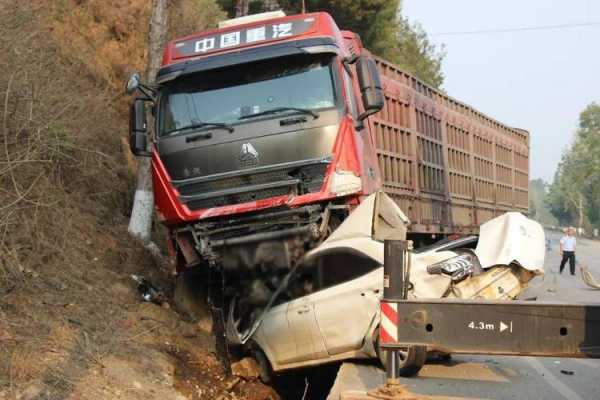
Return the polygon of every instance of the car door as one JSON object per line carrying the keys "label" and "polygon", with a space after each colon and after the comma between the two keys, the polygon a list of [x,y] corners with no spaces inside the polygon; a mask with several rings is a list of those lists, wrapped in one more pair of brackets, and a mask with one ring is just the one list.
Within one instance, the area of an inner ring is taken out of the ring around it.
{"label": "car door", "polygon": [[295,356],[292,358],[285,361],[287,362],[294,362],[317,359],[327,357],[328,353],[319,328],[315,314],[314,293],[297,299],[289,303],[287,311],[287,318],[289,326],[290,335],[293,337],[295,345]]}
{"label": "car door", "polygon": [[[331,286],[314,294],[315,313],[319,328],[329,356],[362,348],[364,339],[379,309],[379,303],[383,282],[383,268],[379,267],[354,279]],[[324,273],[327,273],[325,265]]]}
{"label": "car door", "polygon": [[313,295],[306,295],[288,301],[274,307],[266,314],[256,335],[255,339],[273,361],[280,365],[328,357],[328,354],[316,320]]}
{"label": "car door", "polygon": [[270,309],[263,319],[260,326],[255,335],[254,339],[268,355],[272,362],[279,364],[283,364],[292,360],[296,357],[296,345],[295,340],[291,333],[287,317],[287,311],[289,303],[285,302]]}

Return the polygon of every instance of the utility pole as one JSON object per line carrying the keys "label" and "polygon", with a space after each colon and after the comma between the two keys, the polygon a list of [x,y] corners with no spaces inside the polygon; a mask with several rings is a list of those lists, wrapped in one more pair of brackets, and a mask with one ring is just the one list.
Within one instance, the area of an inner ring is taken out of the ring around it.
{"label": "utility pole", "polygon": [[[151,166],[151,159],[148,157],[140,157],[139,161],[137,177],[137,182],[132,211],[128,228],[128,232],[133,236],[139,239],[146,244],[149,244],[151,232],[154,203],[152,187]],[[148,40],[148,54],[145,74],[147,83],[151,85],[155,82],[156,75],[160,67],[162,56],[162,51],[166,41],[168,25],[168,0],[153,0],[152,5],[152,12],[149,29]]]}

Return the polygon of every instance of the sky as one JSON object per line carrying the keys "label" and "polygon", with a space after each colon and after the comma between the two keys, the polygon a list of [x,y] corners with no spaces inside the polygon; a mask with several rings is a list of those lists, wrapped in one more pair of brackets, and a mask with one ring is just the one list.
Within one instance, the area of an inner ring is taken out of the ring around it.
{"label": "sky", "polygon": [[600,22],[600,0],[402,0],[402,13],[413,22],[419,22],[435,45],[444,45],[447,55],[443,62],[444,83],[442,87],[453,97],[508,125],[528,130],[530,134],[530,179],[541,178],[550,183],[562,154],[573,139],[580,112],[592,101],[600,102],[600,25],[560,29],[478,34],[445,35],[441,33]]}

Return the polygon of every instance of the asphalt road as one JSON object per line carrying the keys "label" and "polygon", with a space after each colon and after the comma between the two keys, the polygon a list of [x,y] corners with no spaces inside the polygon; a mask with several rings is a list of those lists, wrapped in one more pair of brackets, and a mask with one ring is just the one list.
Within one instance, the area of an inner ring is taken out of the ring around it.
{"label": "asphalt road", "polygon": [[[588,400],[600,399],[600,360],[538,357],[486,356],[463,356],[455,355],[450,362],[429,363],[424,366],[418,377],[401,380],[414,393],[457,399],[547,399]],[[547,252],[544,277],[533,279],[529,293],[537,296],[539,300],[573,302],[600,302],[600,290],[589,289],[582,281],[578,270],[574,276],[569,275],[568,265],[562,275],[557,274],[560,260],[558,242],[561,235],[557,232],[546,232],[547,237],[551,242],[551,250]],[[600,242],[578,238],[577,261],[589,266],[591,273],[600,280]],[[345,366],[349,384],[343,386],[355,389],[364,389],[355,384],[360,381],[368,383],[369,389],[383,381],[381,370],[370,367]],[[566,374],[560,371],[567,371],[573,374]]]}

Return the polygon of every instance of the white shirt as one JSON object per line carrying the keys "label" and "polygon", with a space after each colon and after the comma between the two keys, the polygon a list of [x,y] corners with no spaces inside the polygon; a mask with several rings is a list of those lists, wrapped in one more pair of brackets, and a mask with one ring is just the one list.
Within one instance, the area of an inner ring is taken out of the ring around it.
{"label": "white shirt", "polygon": [[560,243],[562,246],[563,251],[575,252],[576,243],[576,239],[574,236],[570,236],[566,235],[568,236],[563,236],[560,241]]}

